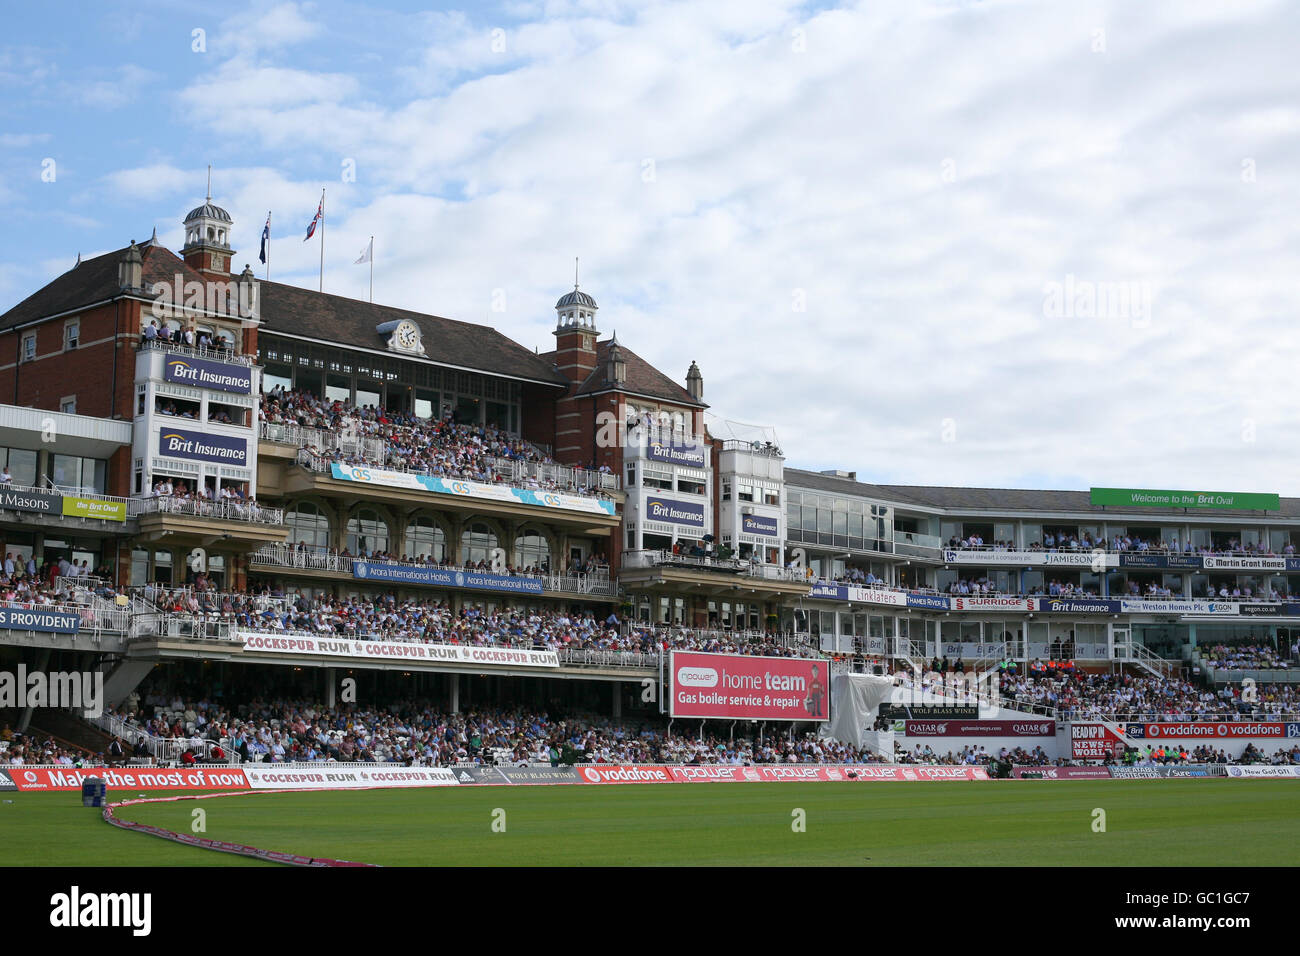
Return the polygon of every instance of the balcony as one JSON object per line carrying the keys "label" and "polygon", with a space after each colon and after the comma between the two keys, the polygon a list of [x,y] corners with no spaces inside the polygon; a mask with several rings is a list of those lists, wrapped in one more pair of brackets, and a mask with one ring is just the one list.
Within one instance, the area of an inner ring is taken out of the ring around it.
{"label": "balcony", "polygon": [[697,587],[704,593],[722,596],[747,592],[759,599],[773,600],[788,596],[808,596],[809,588],[805,573],[770,564],[735,558],[722,558],[712,555],[695,555],[675,554],[666,550],[625,551],[619,578],[624,587],[687,586]]}
{"label": "balcony", "polygon": [[[335,454],[300,448],[295,459],[298,469],[288,469],[280,486],[274,489],[275,496],[310,494],[351,499],[362,495],[371,500],[409,507],[417,503],[474,514],[494,515],[509,519],[530,518],[577,528],[584,534],[605,535],[618,526],[617,500],[612,493],[591,485],[573,489],[550,489],[540,484],[544,480],[530,473],[533,468],[560,476],[565,467],[501,460],[512,468],[508,477],[499,471],[490,482],[405,468],[384,468],[369,464],[353,464]],[[596,478],[599,473],[570,468],[571,472]]]}
{"label": "balcony", "polygon": [[365,578],[368,582],[425,587],[453,587],[473,591],[487,590],[509,592],[510,587],[484,588],[431,581],[406,580],[384,582],[383,576],[375,577],[375,571],[390,567],[404,571],[409,569],[416,577],[421,569],[435,570],[454,578],[477,574],[493,577],[507,577],[513,580],[537,582],[538,587],[531,593],[551,593],[559,595],[611,599],[617,595],[617,589],[606,569],[584,574],[546,574],[534,575],[481,572],[476,569],[457,567],[414,561],[375,561],[325,550],[302,550],[288,544],[264,545],[250,556],[250,566],[254,569],[299,571],[307,575],[339,576],[352,580],[362,579],[356,569],[357,561],[362,562],[366,568]]}
{"label": "balcony", "polygon": [[196,543],[205,545],[217,540],[231,540],[246,544],[283,541],[289,533],[283,522],[283,509],[262,506],[256,502],[231,499],[219,500],[160,496],[128,499],[129,513],[139,519],[142,534],[152,537],[172,536],[180,544]]}
{"label": "balcony", "polygon": [[251,366],[255,364],[254,357],[238,353],[231,347],[218,347],[200,348],[171,341],[165,342],[158,339],[142,339],[139,347],[140,351],[156,351],[186,355],[190,357],[233,364]]}

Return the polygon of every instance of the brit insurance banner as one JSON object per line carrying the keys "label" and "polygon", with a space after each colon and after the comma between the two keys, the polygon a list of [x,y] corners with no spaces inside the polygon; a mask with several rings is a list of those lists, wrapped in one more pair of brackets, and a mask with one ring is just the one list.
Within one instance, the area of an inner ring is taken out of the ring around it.
{"label": "brit insurance banner", "polygon": [[243,771],[251,788],[257,790],[336,789],[393,788],[456,786],[458,781],[452,769],[443,767],[410,767],[399,764],[376,763],[371,767],[344,767],[323,762],[318,768],[304,765],[244,764]]}
{"label": "brit insurance banner", "polygon": [[478,589],[516,593],[541,594],[544,589],[541,577],[516,576],[468,570],[447,569],[434,566],[408,565],[384,562],[354,561],[353,566],[354,579],[378,581],[388,583],[402,583]]}
{"label": "brit insurance banner", "polygon": [[822,660],[764,657],[672,651],[669,658],[670,714],[674,717],[784,721],[827,721],[830,715],[830,677],[829,662]]}
{"label": "brit insurance banner", "polygon": [[779,536],[779,518],[755,514],[743,514],[741,531],[745,533],[768,536]]}
{"label": "brit insurance banner", "polygon": [[646,497],[646,520],[669,523],[680,526],[702,529],[705,527],[705,506],[701,503],[684,502],[659,496]]}
{"label": "brit insurance banner", "polygon": [[1037,611],[1051,613],[1092,614],[1118,614],[1121,609],[1121,601],[1112,600],[1085,598],[1068,597],[1045,597],[1032,599]]}
{"label": "brit insurance banner", "polygon": [[407,472],[392,471],[364,466],[354,466],[331,462],[331,477],[337,480],[400,488],[541,507],[610,515],[615,515],[614,502],[605,499],[534,490],[456,479],[449,479]]}
{"label": "brit insurance banner", "polygon": [[190,357],[174,356],[165,361],[164,381],[228,392],[243,394],[252,394],[252,369],[246,366]]}
{"label": "brit insurance banner", "polygon": [[402,660],[436,663],[468,664],[478,666],[512,666],[554,668],[559,666],[558,655],[554,650],[492,646],[454,645],[413,642],[391,642],[242,631],[237,634],[244,642],[244,653],[271,653],[307,656]]}
{"label": "brit insurance banner", "polygon": [[705,468],[708,463],[708,452],[703,446],[656,441],[649,441],[645,448],[646,459],[660,462],[695,468]]}
{"label": "brit insurance banner", "polygon": [[194,461],[212,462],[242,467],[249,466],[247,439],[223,435],[215,435],[176,428],[162,427],[159,433],[158,453],[163,456]]}

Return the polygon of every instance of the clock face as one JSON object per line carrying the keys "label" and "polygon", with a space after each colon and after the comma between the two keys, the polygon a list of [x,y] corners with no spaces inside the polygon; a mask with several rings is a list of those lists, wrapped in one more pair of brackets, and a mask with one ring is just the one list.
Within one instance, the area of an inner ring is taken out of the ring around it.
{"label": "clock face", "polygon": [[402,322],[396,330],[396,341],[399,347],[408,350],[413,350],[418,346],[419,334],[418,330],[414,324],[407,322]]}

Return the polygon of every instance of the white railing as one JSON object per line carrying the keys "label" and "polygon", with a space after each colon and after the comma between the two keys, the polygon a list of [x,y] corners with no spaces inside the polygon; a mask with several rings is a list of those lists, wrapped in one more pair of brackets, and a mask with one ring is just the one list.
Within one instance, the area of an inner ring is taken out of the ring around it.
{"label": "white railing", "polygon": [[[261,547],[250,556],[250,564],[292,569],[353,575],[356,560],[362,560],[370,564],[389,564],[407,567],[424,567],[452,573],[477,570],[409,559],[399,560],[388,558],[360,558],[324,550],[303,550],[288,544],[268,544]],[[616,593],[616,588],[609,576],[608,568],[577,574],[523,574],[504,571],[482,572],[540,580],[544,589],[574,593],[608,595]]]}
{"label": "white railing", "polygon": [[170,340],[150,339],[142,338],[140,346],[141,351],[155,350],[178,353],[209,360],[252,366],[254,362],[254,357],[236,353],[232,347],[206,347],[190,346]]}
{"label": "white railing", "polygon": [[162,640],[166,639],[235,642],[239,641],[232,622],[211,615],[205,616],[182,612],[157,611],[137,614],[130,616],[128,640]]}
{"label": "white railing", "polygon": [[1113,659],[1117,661],[1126,661],[1134,663],[1158,678],[1165,679],[1171,677],[1175,670],[1175,664],[1153,653],[1141,643],[1131,641],[1126,643],[1116,643],[1113,652]]}
{"label": "white railing", "polygon": [[573,466],[494,457],[489,457],[487,461],[491,468],[513,484],[527,487],[528,479],[532,478],[554,482],[558,485],[592,490],[619,491],[621,484],[618,474]]}
{"label": "white railing", "polygon": [[621,667],[658,667],[659,655],[632,651],[609,650],[561,649],[556,652],[561,665],[584,667],[612,666]]}
{"label": "white railing", "polygon": [[198,498],[184,498],[172,496],[129,498],[129,513],[134,515],[147,514],[171,514],[267,525],[283,525],[283,509],[263,506],[254,501],[230,500],[213,500]]}
{"label": "white railing", "polygon": [[676,554],[664,549],[634,550],[624,552],[624,567],[631,569],[664,566],[725,572],[750,577],[799,583],[807,583],[806,572],[739,558],[721,558],[711,555]]}

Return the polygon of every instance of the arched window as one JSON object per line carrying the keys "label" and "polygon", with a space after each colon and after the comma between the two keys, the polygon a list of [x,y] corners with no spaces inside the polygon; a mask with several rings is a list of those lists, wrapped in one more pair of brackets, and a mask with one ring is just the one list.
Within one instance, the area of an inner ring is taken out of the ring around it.
{"label": "arched window", "polygon": [[349,521],[347,527],[347,549],[354,555],[388,550],[389,536],[387,524],[375,510],[363,508],[357,511]]}
{"label": "arched window", "polygon": [[554,570],[549,567],[550,552],[548,542],[545,536],[534,530],[525,529],[514,541],[515,557],[515,567],[529,568],[536,567],[542,570]]}
{"label": "arched window", "polygon": [[436,522],[427,517],[417,517],[407,526],[406,541],[406,556],[440,562],[447,556],[446,534]]}
{"label": "arched window", "polygon": [[481,522],[477,522],[468,527],[463,533],[461,543],[461,559],[463,564],[473,563],[491,560],[491,552],[498,547],[498,538],[489,526]]}
{"label": "arched window", "polygon": [[300,502],[285,513],[285,523],[291,529],[288,541],[290,545],[302,544],[311,549],[326,549],[329,545],[330,526],[328,516],[322,512],[318,506],[309,502]]}

